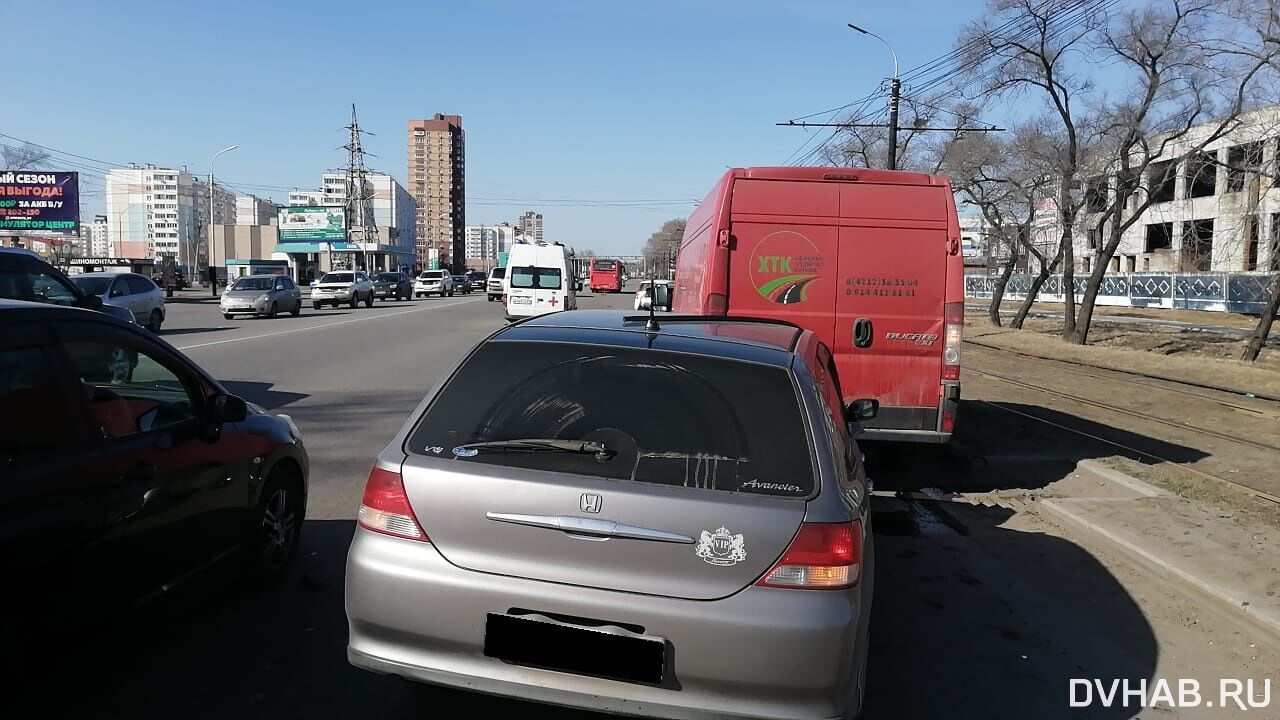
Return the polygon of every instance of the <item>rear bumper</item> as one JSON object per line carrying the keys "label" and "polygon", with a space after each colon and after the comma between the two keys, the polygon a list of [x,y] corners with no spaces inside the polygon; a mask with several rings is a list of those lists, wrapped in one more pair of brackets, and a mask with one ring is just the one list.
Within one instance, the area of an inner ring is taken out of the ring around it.
{"label": "rear bumper", "polygon": [[[866,427],[859,440],[910,442],[925,444],[945,444],[952,437],[960,396],[960,383],[948,382],[943,384],[943,395],[940,399],[937,408],[909,408],[881,407],[881,415],[875,427]],[[952,419],[952,429],[943,430],[944,420],[949,415]],[[923,417],[931,427],[921,427],[919,422]]]}
{"label": "rear bumper", "polygon": [[[669,718],[838,718],[857,697],[856,679],[865,654],[865,612],[861,590],[825,592],[750,588],[718,601],[692,601],[576,587],[462,570],[446,561],[432,544],[401,540],[358,529],[349,552],[346,575],[346,607],[350,632],[347,658],[358,667],[419,681],[575,707]],[[669,642],[662,686],[629,683],[511,664],[483,655],[486,613],[508,613],[512,608],[637,625]]]}

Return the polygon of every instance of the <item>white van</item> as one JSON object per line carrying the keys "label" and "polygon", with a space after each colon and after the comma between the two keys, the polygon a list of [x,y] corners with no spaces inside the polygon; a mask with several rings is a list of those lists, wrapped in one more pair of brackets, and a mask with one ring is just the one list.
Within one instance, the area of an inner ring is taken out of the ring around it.
{"label": "white van", "polygon": [[562,245],[537,242],[513,244],[508,257],[506,277],[503,282],[506,294],[504,302],[506,317],[510,320],[560,311],[577,309],[573,265],[568,249]]}

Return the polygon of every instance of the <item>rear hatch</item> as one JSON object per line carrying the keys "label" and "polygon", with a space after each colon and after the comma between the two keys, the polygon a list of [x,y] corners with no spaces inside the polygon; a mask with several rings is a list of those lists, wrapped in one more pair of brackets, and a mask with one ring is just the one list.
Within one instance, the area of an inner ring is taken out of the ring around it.
{"label": "rear hatch", "polygon": [[[752,584],[773,566],[796,534],[815,486],[808,437],[792,380],[783,368],[718,359],[576,344],[492,341],[480,347],[433,403],[408,440],[402,469],[407,496],[420,525],[446,559],[459,567],[488,573],[604,589],[703,600],[726,597]],[[465,443],[532,437],[598,441],[617,454],[604,462],[589,454],[460,448]]]}
{"label": "rear hatch", "polygon": [[508,311],[514,314],[540,314],[553,312],[565,309],[564,274],[562,268],[546,266],[512,266],[508,292]]}

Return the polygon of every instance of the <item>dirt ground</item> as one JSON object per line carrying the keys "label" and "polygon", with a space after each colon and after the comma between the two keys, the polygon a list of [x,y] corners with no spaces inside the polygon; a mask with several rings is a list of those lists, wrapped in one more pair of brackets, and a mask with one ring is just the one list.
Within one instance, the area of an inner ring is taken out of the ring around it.
{"label": "dirt ground", "polygon": [[[1143,308],[1095,306],[1095,316],[1142,317],[1204,325],[1213,325],[1252,330],[1257,325],[1258,317],[1244,314],[1183,309]],[[1062,304],[1044,303],[1035,303],[1032,311],[1061,313],[1063,308]],[[1007,301],[1001,306],[1005,309],[1017,309],[1017,304],[1011,306]],[[983,304],[985,307],[986,301],[969,301]]]}
{"label": "dirt ground", "polygon": [[1254,393],[1280,397],[1280,346],[1272,342],[1254,363],[1244,363],[1237,359],[1246,342],[1242,339],[1213,333],[1146,325],[1095,325],[1090,334],[1090,344],[1086,346],[1071,345],[1060,340],[1061,320],[1054,318],[1028,318],[1022,331],[994,327],[983,320],[972,320],[965,330],[965,338],[1042,357],[1088,363],[1101,367],[1150,374],[1181,381],[1210,384],[1234,389],[1243,394]]}

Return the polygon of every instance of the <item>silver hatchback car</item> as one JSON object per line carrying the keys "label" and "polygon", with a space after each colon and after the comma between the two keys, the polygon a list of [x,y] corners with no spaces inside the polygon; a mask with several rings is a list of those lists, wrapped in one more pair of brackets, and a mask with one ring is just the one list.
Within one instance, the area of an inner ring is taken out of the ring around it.
{"label": "silver hatchback car", "polygon": [[260,317],[275,318],[279,313],[287,312],[296,317],[301,314],[302,302],[301,291],[291,278],[284,275],[264,274],[247,276],[238,278],[225,289],[220,300],[220,309],[225,319],[231,320],[236,314],[250,314]]}
{"label": "silver hatchback car", "polygon": [[656,331],[620,312],[597,310],[543,315],[499,330],[481,343],[427,396],[373,465],[365,490],[345,570],[350,662],[360,668],[426,682],[562,705],[657,717],[829,718],[857,716],[864,694],[874,565],[866,477],[854,437],[857,421],[875,415],[876,401],[858,400],[845,408],[830,351],[810,331],[774,322],[716,318],[662,317]]}
{"label": "silver hatchback car", "polygon": [[135,273],[125,272],[94,272],[74,276],[72,280],[84,294],[100,296],[104,304],[125,309],[131,312],[136,323],[158,333],[166,315],[165,292],[149,278]]}

